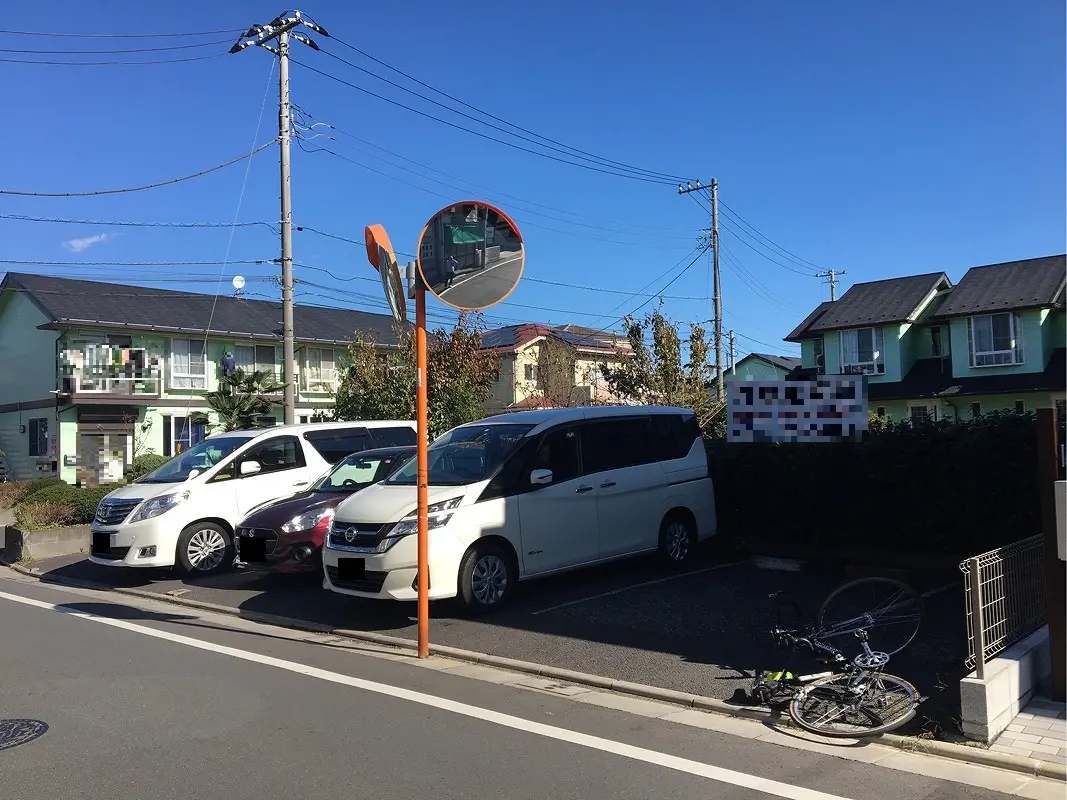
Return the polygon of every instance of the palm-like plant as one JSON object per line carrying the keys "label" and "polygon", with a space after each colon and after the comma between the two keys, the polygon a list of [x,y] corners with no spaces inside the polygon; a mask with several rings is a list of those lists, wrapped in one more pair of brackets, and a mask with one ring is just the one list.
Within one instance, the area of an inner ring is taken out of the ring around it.
{"label": "palm-like plant", "polygon": [[[240,369],[220,379],[218,388],[205,394],[205,402],[220,418],[218,429],[224,431],[245,430],[255,427],[257,416],[265,414],[270,410],[273,401],[267,396],[283,391],[286,384],[276,381],[270,373],[258,370],[249,372]],[[206,415],[195,415],[194,421],[206,422]]]}

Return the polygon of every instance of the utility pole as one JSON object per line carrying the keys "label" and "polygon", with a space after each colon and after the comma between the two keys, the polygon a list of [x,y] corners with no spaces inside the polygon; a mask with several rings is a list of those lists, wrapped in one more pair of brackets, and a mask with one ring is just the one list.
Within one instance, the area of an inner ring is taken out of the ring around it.
{"label": "utility pole", "polygon": [[729,348],[729,360],[731,377],[736,374],[736,347],[735,332],[731,329],[728,334]]}
{"label": "utility pole", "polygon": [[[719,258],[718,195],[717,179],[712,178],[710,186],[711,212],[711,245],[713,253],[713,286],[714,322],[713,336],[715,356],[716,390],[719,403],[725,402],[725,389],[723,385],[723,360],[722,307]],[[695,185],[688,182],[684,187],[679,183],[678,194],[688,194],[694,192],[703,192],[709,189],[698,180]]]}
{"label": "utility pole", "polygon": [[[316,50],[320,49],[316,43],[303,33],[293,31],[300,24],[325,37],[329,36],[327,31],[297,11],[293,11],[290,16],[276,18],[266,25],[254,24],[230,50],[230,54],[239,52],[250,46],[259,46],[273,53],[279,60],[279,124],[281,211],[280,215],[283,323],[283,343],[284,425],[295,424],[297,388],[294,332],[291,179],[290,147],[291,143],[291,112],[289,96],[289,45],[291,38]],[[276,48],[267,43],[277,39]]]}
{"label": "utility pole", "polygon": [[825,272],[816,274],[814,277],[819,278],[827,278],[830,288],[830,301],[836,301],[836,285],[837,277],[848,273],[844,270],[840,271],[830,268]]}

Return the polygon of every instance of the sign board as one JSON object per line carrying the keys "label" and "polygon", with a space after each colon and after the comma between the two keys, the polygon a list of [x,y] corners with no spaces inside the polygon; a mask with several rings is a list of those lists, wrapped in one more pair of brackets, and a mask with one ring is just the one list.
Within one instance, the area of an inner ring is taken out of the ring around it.
{"label": "sign board", "polygon": [[813,380],[727,380],[728,442],[824,442],[857,439],[868,426],[867,378],[859,375],[825,375]]}

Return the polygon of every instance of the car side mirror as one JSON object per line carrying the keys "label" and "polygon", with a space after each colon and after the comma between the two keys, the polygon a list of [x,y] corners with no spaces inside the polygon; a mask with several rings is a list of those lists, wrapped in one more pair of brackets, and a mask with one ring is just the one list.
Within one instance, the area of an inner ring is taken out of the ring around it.
{"label": "car side mirror", "polygon": [[261,464],[258,461],[251,460],[247,461],[243,461],[240,466],[240,472],[241,476],[255,475],[261,472],[262,468]]}
{"label": "car side mirror", "polygon": [[552,470],[546,469],[534,469],[530,475],[530,483],[534,485],[550,485],[553,480],[553,474]]}
{"label": "car side mirror", "polygon": [[190,480],[198,476],[202,472],[198,469],[195,468],[190,471],[188,478]]}

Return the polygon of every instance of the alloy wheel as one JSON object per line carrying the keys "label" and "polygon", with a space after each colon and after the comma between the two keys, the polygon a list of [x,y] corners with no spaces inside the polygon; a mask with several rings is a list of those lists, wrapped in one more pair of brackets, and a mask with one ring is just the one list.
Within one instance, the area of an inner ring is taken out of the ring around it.
{"label": "alloy wheel", "polygon": [[187,549],[188,560],[195,570],[203,572],[209,572],[218,568],[222,563],[227,547],[225,539],[219,531],[209,528],[196,531],[190,539]]}
{"label": "alloy wheel", "polygon": [[487,554],[479,559],[476,563],[472,575],[472,590],[477,600],[485,606],[492,606],[501,600],[507,588],[508,580],[508,573],[507,566],[499,556],[492,554]]}

